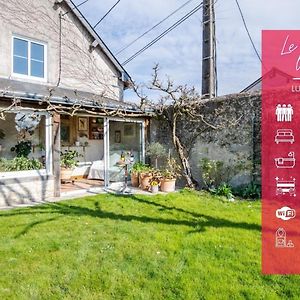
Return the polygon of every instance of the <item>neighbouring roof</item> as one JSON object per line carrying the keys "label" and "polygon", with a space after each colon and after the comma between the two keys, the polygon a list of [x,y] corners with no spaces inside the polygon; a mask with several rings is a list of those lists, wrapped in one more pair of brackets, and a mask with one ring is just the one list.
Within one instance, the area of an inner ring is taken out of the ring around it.
{"label": "neighbouring roof", "polygon": [[132,80],[130,76],[121,64],[109,49],[107,46],[100,37],[78,8],[77,8],[75,3],[71,0],[57,0],[57,3],[65,2],[73,13],[75,14],[78,19],[78,20],[87,30],[95,40],[95,41],[92,45],[95,47],[100,46],[103,51],[111,61],[116,68],[124,75],[124,81],[126,81],[131,82]]}
{"label": "neighbouring roof", "polygon": [[51,103],[55,104],[59,104],[67,106],[71,106],[75,104],[80,104],[86,108],[97,109],[101,110],[102,109],[114,111],[117,110],[122,110],[133,114],[146,115],[139,107],[139,106],[133,103],[123,102],[104,97],[91,93],[56,87],[43,85],[8,79],[0,78],[0,98],[9,99],[15,98],[31,102],[40,102],[46,98],[44,97],[49,97],[51,92]]}
{"label": "neighbouring roof", "polygon": [[256,91],[261,90],[261,86],[263,78],[269,76],[273,76],[271,77],[278,76],[278,75],[286,79],[287,81],[288,82],[292,80],[293,78],[294,77],[276,68],[272,68],[271,70],[267,72],[261,77],[242,90],[241,93],[243,93],[251,91]]}

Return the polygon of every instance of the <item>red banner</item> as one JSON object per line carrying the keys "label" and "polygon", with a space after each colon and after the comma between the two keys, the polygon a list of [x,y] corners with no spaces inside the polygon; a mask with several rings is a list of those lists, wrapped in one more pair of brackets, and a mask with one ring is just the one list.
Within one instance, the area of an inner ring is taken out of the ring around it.
{"label": "red banner", "polygon": [[267,274],[300,274],[300,31],[281,31],[263,31],[262,96],[262,215],[262,273]]}

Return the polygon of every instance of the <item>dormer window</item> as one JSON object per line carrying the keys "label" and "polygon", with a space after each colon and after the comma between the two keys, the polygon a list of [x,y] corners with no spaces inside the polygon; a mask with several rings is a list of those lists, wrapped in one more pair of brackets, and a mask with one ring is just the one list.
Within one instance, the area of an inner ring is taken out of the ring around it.
{"label": "dormer window", "polygon": [[19,77],[24,77],[41,80],[46,80],[46,45],[39,42],[17,37],[13,37],[13,60],[12,65],[13,63],[12,69],[13,75]]}

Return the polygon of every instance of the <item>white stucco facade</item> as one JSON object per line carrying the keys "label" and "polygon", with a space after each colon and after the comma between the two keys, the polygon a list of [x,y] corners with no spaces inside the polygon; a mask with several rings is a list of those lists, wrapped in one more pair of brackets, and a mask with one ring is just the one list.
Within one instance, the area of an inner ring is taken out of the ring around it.
{"label": "white stucco facade", "polygon": [[[95,39],[70,8],[65,1],[45,0],[0,0],[0,78],[4,78],[13,79],[37,83],[52,86],[58,85],[63,88],[88,92],[116,100],[122,100],[123,91],[124,85],[122,81],[122,73],[108,57],[99,44],[95,43],[96,47],[91,46]],[[12,40],[13,36],[19,37],[42,43],[46,45],[46,78],[44,81],[30,78],[20,78],[13,74],[12,65],[12,57],[13,47]]]}
{"label": "white stucco facade", "polygon": [[[59,90],[59,97],[63,100],[71,95],[72,101],[76,101],[76,95],[87,95],[87,100],[95,101],[104,99],[107,106],[113,103],[114,107],[118,107],[117,101],[123,102],[123,90],[130,80],[129,76],[99,37],[72,4],[71,0],[0,0],[0,78],[1,84],[0,109],[6,109],[11,103],[14,98],[22,97],[22,111],[29,111],[42,108],[37,100],[48,96],[48,90]],[[51,114],[46,113],[45,121],[42,125],[44,150],[46,161],[42,170],[7,172],[0,173],[0,207],[26,203],[44,201],[54,196],[57,197],[58,183],[60,183],[60,175],[54,170],[54,166],[59,167],[59,156],[61,148],[60,139],[55,134],[60,134],[60,121],[54,121]],[[11,139],[7,142],[2,139],[0,158],[11,159],[14,155],[10,149],[17,143],[13,117],[2,120],[0,128]],[[23,41],[28,44],[28,74],[21,75],[14,69],[16,53],[15,39]],[[31,44],[42,45],[44,50],[43,61],[43,78],[32,75],[30,66],[34,59],[30,54]],[[108,157],[108,138],[106,135],[106,149],[103,141],[90,141],[90,146],[93,151],[92,156],[86,158],[92,161],[102,159],[106,151]],[[35,151],[37,157],[43,156]],[[56,140],[60,141],[54,146]]]}

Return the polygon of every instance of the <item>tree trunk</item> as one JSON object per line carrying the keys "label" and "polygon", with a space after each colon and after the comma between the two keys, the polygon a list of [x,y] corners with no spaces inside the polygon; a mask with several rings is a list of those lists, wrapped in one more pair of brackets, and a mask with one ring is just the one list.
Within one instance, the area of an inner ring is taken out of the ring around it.
{"label": "tree trunk", "polygon": [[175,115],[172,124],[172,137],[174,146],[179,156],[183,170],[183,175],[187,183],[188,187],[194,189],[195,187],[195,182],[192,177],[191,168],[190,164],[187,157],[186,157],[183,145],[182,144],[176,134],[176,129],[177,115]]}
{"label": "tree trunk", "polygon": [[185,156],[184,152],[184,148],[181,143],[178,137],[176,136],[175,135],[174,144],[174,145],[180,158],[183,170],[183,175],[187,183],[188,187],[195,189],[195,185],[191,172],[191,167],[187,157]]}

